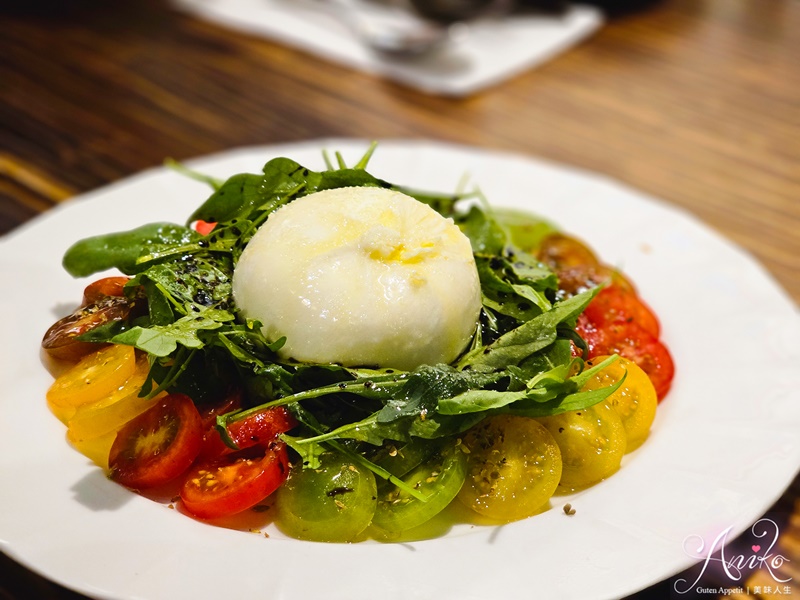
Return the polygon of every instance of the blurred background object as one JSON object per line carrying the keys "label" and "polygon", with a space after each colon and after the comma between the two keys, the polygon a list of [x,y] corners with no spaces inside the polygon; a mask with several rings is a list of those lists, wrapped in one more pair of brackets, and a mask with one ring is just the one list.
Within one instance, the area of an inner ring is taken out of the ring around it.
{"label": "blurred background object", "polygon": [[588,37],[601,26],[604,18],[600,9],[587,5],[573,5],[558,13],[521,11],[501,12],[500,7],[511,8],[505,0],[468,0],[471,9],[469,13],[455,5],[446,7],[452,11],[446,22],[428,19],[414,11],[408,0],[172,0],[175,7],[212,22],[283,43],[323,59],[359,69],[428,93],[457,97],[470,95],[498,84],[520,73],[545,63]]}

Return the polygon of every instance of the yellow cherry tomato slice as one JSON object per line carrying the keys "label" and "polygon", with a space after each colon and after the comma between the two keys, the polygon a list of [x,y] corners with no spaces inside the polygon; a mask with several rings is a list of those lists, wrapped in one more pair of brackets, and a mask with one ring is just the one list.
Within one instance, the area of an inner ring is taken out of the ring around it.
{"label": "yellow cherry tomato slice", "polygon": [[500,415],[485,419],[466,433],[463,444],[467,451],[468,462],[466,479],[457,497],[464,504],[475,511],[493,520],[507,522],[528,517],[540,511],[546,504],[557,488],[561,475],[562,463],[559,449],[550,433],[536,420],[522,416]]}
{"label": "yellow cherry tomato slice", "polygon": [[134,373],[136,366],[134,347],[121,345],[110,345],[86,356],[56,379],[47,393],[47,402],[52,412],[63,422],[68,421],[74,414],[78,407],[98,401],[109,395],[122,386]]}
{"label": "yellow cherry tomato slice", "polygon": [[[613,363],[599,372],[584,384],[583,391],[593,390],[613,385],[627,373],[624,383],[610,396],[605,401],[619,416],[626,431],[628,452],[638,447],[647,437],[655,417],[658,403],[656,391],[649,377],[636,363],[625,358],[621,357]],[[598,356],[589,361],[589,365],[601,362],[608,357]]]}
{"label": "yellow cherry tomato slice", "polygon": [[98,437],[87,439],[81,439],[75,438],[72,432],[68,429],[67,438],[71,445],[83,455],[90,459],[98,466],[107,471],[109,467],[108,462],[110,450],[116,436],[116,431],[112,431]]}
{"label": "yellow cherry tomato slice", "polygon": [[138,396],[146,379],[149,368],[146,357],[137,361],[135,373],[117,389],[103,398],[93,403],[82,405],[68,421],[68,437],[77,444],[119,430],[128,422],[144,412],[158,401],[154,398],[150,399]]}
{"label": "yellow cherry tomato slice", "polygon": [[580,489],[601,481],[617,471],[621,463],[626,447],[626,434],[620,418],[610,406],[601,403],[588,408],[538,419],[552,435],[560,449],[563,465],[560,484],[560,488],[566,491]]}

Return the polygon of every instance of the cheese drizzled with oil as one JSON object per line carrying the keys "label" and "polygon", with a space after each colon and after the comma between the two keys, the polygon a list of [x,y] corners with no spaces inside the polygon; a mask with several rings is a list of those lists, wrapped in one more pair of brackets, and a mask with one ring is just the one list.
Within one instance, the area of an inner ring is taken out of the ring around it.
{"label": "cheese drizzled with oil", "polygon": [[261,321],[266,338],[273,341],[285,336],[287,342],[279,352],[284,359],[351,366],[369,366],[410,370],[422,364],[451,363],[465,348],[475,330],[481,305],[481,290],[470,242],[454,223],[426,205],[400,192],[374,187],[349,187],[322,191],[297,199],[275,212],[250,240],[235,269],[233,281],[234,300],[246,318]]}

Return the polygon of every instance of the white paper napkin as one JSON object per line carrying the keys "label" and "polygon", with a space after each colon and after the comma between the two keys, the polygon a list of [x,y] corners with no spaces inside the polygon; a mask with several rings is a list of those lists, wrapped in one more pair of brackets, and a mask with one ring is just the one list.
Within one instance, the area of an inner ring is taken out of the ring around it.
{"label": "white paper napkin", "polygon": [[463,34],[429,54],[410,58],[388,57],[372,51],[354,36],[352,29],[332,7],[319,0],[173,0],[179,8],[203,18],[250,33],[260,35],[340,63],[382,76],[429,93],[453,96],[464,96],[486,88],[542,63],[577,43],[595,31],[603,22],[602,13],[595,7],[576,5],[562,15],[514,15],[503,18],[481,20],[470,25]]}

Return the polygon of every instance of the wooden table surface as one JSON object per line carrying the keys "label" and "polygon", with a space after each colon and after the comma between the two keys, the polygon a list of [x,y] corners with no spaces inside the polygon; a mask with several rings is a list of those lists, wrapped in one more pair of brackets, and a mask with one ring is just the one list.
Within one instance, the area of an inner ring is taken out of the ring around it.
{"label": "wooden table surface", "polygon": [[[268,41],[236,33],[172,11],[165,0],[143,0],[125,3],[78,0],[71,2],[17,2],[19,9],[0,4],[0,234],[8,231],[70,197],[161,163],[166,156],[183,159],[245,145],[278,143],[333,136],[367,138],[429,138],[523,153],[607,174],[688,211],[753,253],[797,302],[800,297],[800,2],[793,0],[669,0],[611,22],[589,40],[548,63],[489,90],[464,99],[434,97],[318,59]],[[0,556],[0,599],[78,598]],[[775,509],[795,510],[789,528],[797,554],[799,519],[797,480]],[[670,596],[665,583],[644,592],[640,597]],[[800,583],[795,570],[793,593],[800,594]],[[44,7],[43,14],[31,14],[31,6]]]}

